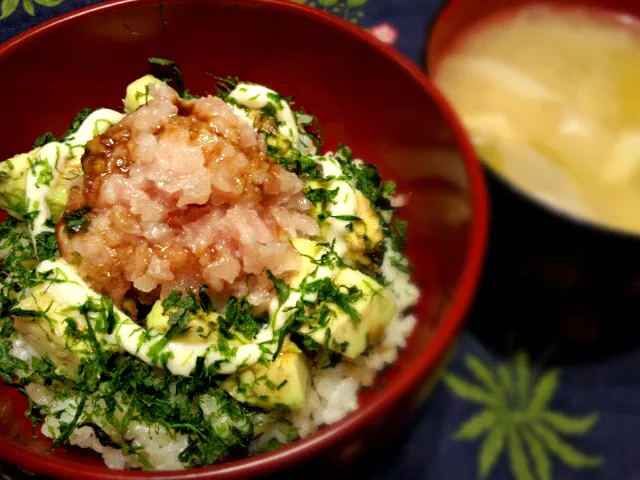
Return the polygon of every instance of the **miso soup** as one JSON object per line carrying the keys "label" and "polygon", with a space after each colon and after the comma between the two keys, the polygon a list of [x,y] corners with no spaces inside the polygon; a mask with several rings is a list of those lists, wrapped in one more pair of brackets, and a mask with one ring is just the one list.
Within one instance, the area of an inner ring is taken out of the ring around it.
{"label": "miso soup", "polygon": [[508,16],[495,17],[466,33],[442,61],[434,73],[435,81],[451,102],[468,130],[479,155],[492,169],[515,186],[548,205],[580,218],[612,228],[640,233],[640,24],[624,16],[607,16],[590,11],[537,5],[523,8]]}

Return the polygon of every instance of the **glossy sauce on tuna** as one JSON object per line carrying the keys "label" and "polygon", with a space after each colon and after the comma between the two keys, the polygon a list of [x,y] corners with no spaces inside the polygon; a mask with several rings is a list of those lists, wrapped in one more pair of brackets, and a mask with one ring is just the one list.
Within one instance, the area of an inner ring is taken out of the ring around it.
{"label": "glossy sauce on tuna", "polygon": [[266,276],[267,269],[279,277],[298,270],[300,257],[287,240],[292,237],[308,237],[319,233],[316,220],[310,215],[311,205],[302,192],[303,182],[268,157],[263,139],[221,99],[209,96],[194,100],[179,100],[169,88],[154,89],[153,100],[89,142],[83,160],[84,184],[72,190],[66,213],[84,209],[88,220],[86,229],[77,233],[69,232],[62,219],[57,226],[57,237],[63,257],[77,267],[96,289],[111,296],[120,305],[126,297],[149,303],[167,295],[171,290],[198,289],[203,283],[214,299],[224,302],[231,296],[248,295],[248,300],[260,309],[266,308],[273,287]]}

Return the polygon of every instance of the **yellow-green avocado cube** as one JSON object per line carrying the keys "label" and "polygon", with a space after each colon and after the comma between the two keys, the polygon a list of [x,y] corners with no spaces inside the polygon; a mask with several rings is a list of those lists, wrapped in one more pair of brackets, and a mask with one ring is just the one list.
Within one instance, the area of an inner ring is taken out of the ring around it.
{"label": "yellow-green avocado cube", "polygon": [[[188,328],[186,331],[175,336],[175,339],[181,343],[187,343],[196,344],[215,339],[218,335],[217,322],[219,315],[216,313],[205,314],[204,312],[200,312],[191,318],[187,324]],[[146,327],[161,333],[165,333],[170,329],[168,312],[164,314],[164,308],[161,300],[157,300],[154,304],[146,319]]]}
{"label": "yellow-green avocado cube", "polygon": [[[288,342],[283,347],[276,359],[267,365],[256,364],[230,376],[222,383],[222,388],[239,401],[267,409],[271,409],[283,405],[293,410],[303,408],[306,400],[306,392],[310,379],[309,368],[305,357],[295,344]],[[201,343],[206,340],[211,341],[213,336],[218,337],[217,323],[218,313],[198,314],[190,319],[188,325],[189,329],[175,338],[179,343]],[[161,301],[156,301],[146,320],[147,327],[155,330],[164,334],[169,328],[169,317],[164,311]],[[234,339],[229,342],[231,347],[236,346],[241,343]]]}
{"label": "yellow-green avocado cube", "polygon": [[396,314],[397,306],[389,291],[370,277],[354,269],[345,268],[340,270],[334,280],[335,285],[350,287],[355,286],[362,292],[362,296],[352,305],[359,315],[359,322],[355,322],[349,315],[337,307],[331,304],[329,306],[335,315],[331,317],[326,327],[314,330],[308,333],[311,338],[320,344],[324,343],[327,330],[330,329],[329,349],[336,351],[349,358],[355,358],[362,354],[369,346],[377,344],[381,340],[385,328]]}
{"label": "yellow-green avocado cube", "polygon": [[58,181],[52,188],[46,198],[46,202],[50,209],[53,222],[58,220],[63,213],[68,201],[69,191],[72,185],[77,182],[79,178],[83,173],[80,157],[74,157],[67,160],[61,175],[58,177]]}
{"label": "yellow-green avocado cube", "polygon": [[293,238],[289,241],[301,256],[301,262],[298,270],[288,278],[288,284],[294,288],[298,288],[303,279],[313,271],[316,267],[312,260],[319,254],[323,247],[320,246],[314,241],[302,238]]}
{"label": "yellow-green avocado cube", "polygon": [[353,230],[345,236],[349,249],[350,256],[366,265],[370,265],[371,261],[366,254],[367,249],[371,248],[383,241],[383,234],[380,222],[370,202],[360,191],[356,190],[357,208],[357,216],[361,219],[353,222]]}
{"label": "yellow-green avocado cube", "polygon": [[[40,148],[36,148],[30,152],[17,155],[5,161],[0,163],[0,208],[5,209],[13,218],[23,219],[27,212],[26,185],[28,173],[31,163],[38,155]],[[56,221],[61,216],[68,201],[68,190],[72,182],[82,175],[81,161],[79,157],[75,157],[66,161],[64,168],[47,195],[46,200],[51,212],[52,220]]]}
{"label": "yellow-green avocado cube", "polygon": [[223,389],[240,402],[246,403],[266,409],[271,409],[285,406],[293,411],[305,408],[307,391],[310,380],[310,371],[306,357],[292,342],[285,344],[275,360],[266,365],[258,363],[225,379],[221,385]]}
{"label": "yellow-green avocado cube", "polygon": [[150,101],[152,97],[149,93],[149,89],[153,86],[161,85],[165,82],[157,78],[152,75],[148,74],[136,80],[127,86],[125,99],[123,99],[124,109],[127,114],[135,111],[140,107]]}
{"label": "yellow-green avocado cube", "polygon": [[26,201],[25,196],[27,175],[30,164],[29,159],[31,154],[27,153],[23,153],[6,160],[0,164],[0,208],[4,209],[12,216],[16,218],[23,219],[26,212]]}
{"label": "yellow-green avocado cube", "polygon": [[[33,288],[28,296],[19,302],[14,309],[15,313],[12,317],[15,329],[24,337],[26,343],[36,350],[41,356],[49,358],[56,366],[60,372],[71,378],[75,378],[82,359],[93,354],[93,350],[85,338],[78,339],[73,333],[73,329],[84,334],[87,328],[87,321],[76,305],[67,303],[64,298],[54,297],[51,293],[51,283],[45,283]],[[118,349],[105,343],[102,348]]]}

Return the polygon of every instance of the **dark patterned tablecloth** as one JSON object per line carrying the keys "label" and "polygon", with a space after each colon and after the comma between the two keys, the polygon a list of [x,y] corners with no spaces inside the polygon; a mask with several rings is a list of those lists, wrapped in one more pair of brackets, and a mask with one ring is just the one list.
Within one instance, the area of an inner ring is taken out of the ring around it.
{"label": "dark patterned tablecloth", "polygon": [[[607,308],[595,318],[589,307],[576,307],[550,323],[543,308],[530,308],[534,304],[544,306],[547,296],[526,285],[510,285],[524,293],[506,314],[490,287],[501,270],[497,267],[484,281],[467,329],[457,346],[453,360],[444,378],[422,409],[412,427],[375,465],[374,472],[355,476],[377,479],[416,479],[455,480],[482,478],[527,480],[602,479],[623,480],[640,479],[640,456],[637,452],[640,436],[640,350],[632,333],[619,341],[609,334],[606,346],[599,340],[603,329],[614,327],[621,319],[607,317]],[[442,0],[295,0],[331,12],[361,26],[421,65],[426,31]],[[0,43],[54,16],[95,3],[91,0],[0,0]],[[490,254],[489,264],[500,264],[499,252]]]}

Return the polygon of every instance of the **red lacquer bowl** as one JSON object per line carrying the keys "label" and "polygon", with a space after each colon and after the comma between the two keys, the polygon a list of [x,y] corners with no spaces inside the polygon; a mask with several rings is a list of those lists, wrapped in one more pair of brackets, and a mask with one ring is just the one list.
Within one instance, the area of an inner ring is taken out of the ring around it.
{"label": "red lacquer bowl", "polygon": [[376,387],[361,393],[361,408],[341,421],[289,446],[265,455],[186,472],[109,471],[96,456],[84,451],[60,448],[50,452],[48,440],[34,436],[29,421],[22,416],[27,404],[17,391],[0,385],[0,459],[32,472],[67,478],[97,479],[130,478],[245,478],[271,472],[320,456],[328,462],[345,461],[368,448],[371,441],[388,435],[391,424],[397,425],[419,406],[428,391],[428,380],[454,342],[478,281],[487,235],[487,207],[482,172],[463,130],[445,100],[424,76],[406,60],[362,30],[323,12],[281,1],[237,0],[125,0],[91,7],[54,20],[24,34],[0,47],[0,102],[2,106],[0,159],[29,149],[33,140],[46,130],[60,134],[77,111],[84,107],[118,107],[128,82],[148,72],[147,57],[156,56],[175,60],[183,70],[186,85],[193,93],[215,92],[213,75],[232,76],[268,85],[285,95],[293,95],[297,105],[318,116],[327,148],[334,149],[340,140],[351,146],[356,156],[376,164],[385,178],[396,179],[400,191],[412,195],[403,215],[410,223],[409,255],[417,269],[416,279],[422,287],[422,298],[417,310],[420,322],[401,358],[377,380]]}

